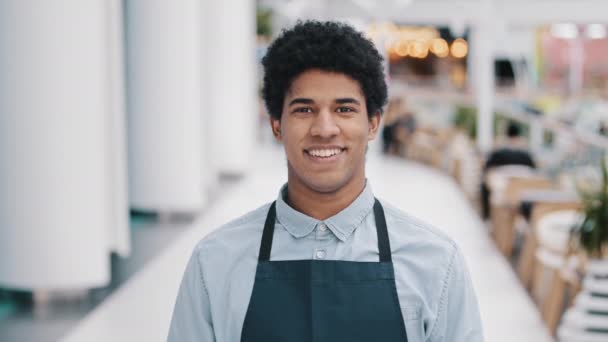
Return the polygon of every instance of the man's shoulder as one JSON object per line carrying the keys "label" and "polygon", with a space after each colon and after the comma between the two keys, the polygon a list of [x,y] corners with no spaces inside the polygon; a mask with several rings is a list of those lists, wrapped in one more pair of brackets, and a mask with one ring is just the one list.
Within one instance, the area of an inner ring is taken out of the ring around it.
{"label": "man's shoulder", "polygon": [[[212,251],[218,249],[233,249],[237,250],[254,242],[259,242],[267,214],[271,203],[267,203],[224,224],[219,227],[200,240],[195,247],[195,251]],[[227,250],[217,250],[217,252],[230,252]]]}
{"label": "man's shoulder", "polygon": [[[449,258],[456,250],[457,246],[453,239],[436,227],[411,215],[391,204],[381,200],[385,213],[388,225],[395,227],[389,230],[392,240],[396,240],[396,244],[413,245],[420,247],[430,253],[440,253]],[[392,246],[394,241],[391,241]]]}

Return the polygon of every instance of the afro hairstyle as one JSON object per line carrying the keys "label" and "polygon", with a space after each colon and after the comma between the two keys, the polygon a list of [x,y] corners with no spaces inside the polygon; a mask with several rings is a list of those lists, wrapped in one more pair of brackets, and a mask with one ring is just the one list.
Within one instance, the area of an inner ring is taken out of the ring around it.
{"label": "afro hairstyle", "polygon": [[292,29],[284,30],[281,34],[269,47],[266,55],[262,60],[264,74],[262,94],[268,111],[273,119],[280,119],[285,96],[295,78],[304,72],[313,69],[344,74],[357,81],[360,85],[366,101],[366,105],[369,118],[378,112],[382,113],[382,107],[387,103],[387,87],[382,63],[383,59],[371,41],[366,38],[352,27],[346,24],[335,22],[321,22],[311,20],[297,23]]}

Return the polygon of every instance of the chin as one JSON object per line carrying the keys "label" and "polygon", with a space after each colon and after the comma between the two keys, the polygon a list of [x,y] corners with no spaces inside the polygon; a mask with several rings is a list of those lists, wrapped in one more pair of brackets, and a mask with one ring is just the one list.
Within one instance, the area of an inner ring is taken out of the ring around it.
{"label": "chin", "polygon": [[310,179],[304,183],[309,187],[309,188],[317,192],[322,193],[331,193],[335,192],[344,186],[348,181],[345,179],[339,178],[335,179],[332,177],[325,177],[322,179],[313,179],[315,180]]}

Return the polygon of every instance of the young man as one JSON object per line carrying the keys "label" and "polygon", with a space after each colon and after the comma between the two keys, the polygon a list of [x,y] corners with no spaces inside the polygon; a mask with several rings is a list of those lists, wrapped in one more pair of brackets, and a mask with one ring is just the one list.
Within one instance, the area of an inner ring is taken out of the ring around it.
{"label": "young man", "polygon": [[387,92],[380,56],[372,43],[350,27],[337,22],[302,22],[284,33],[271,45],[263,62],[265,70],[263,96],[271,116],[271,127],[276,139],[283,143],[287,160],[288,180],[276,200],[220,228],[198,244],[186,269],[175,307],[169,335],[170,342],[205,341],[230,342],[238,341],[284,342],[337,341],[428,341],[471,342],[482,341],[480,321],[475,294],[461,255],[453,242],[441,233],[375,198],[365,176],[365,156],[368,142],[376,137]]}

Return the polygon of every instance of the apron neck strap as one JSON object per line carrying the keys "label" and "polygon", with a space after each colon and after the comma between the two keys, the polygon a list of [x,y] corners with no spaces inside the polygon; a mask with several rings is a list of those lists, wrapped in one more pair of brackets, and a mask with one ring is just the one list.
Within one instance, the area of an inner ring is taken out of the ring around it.
{"label": "apron neck strap", "polygon": [[375,197],[374,208],[374,212],[378,243],[378,248],[380,256],[380,262],[392,262],[390,243],[384,211],[382,206],[379,201]]}
{"label": "apron neck strap", "polygon": [[262,240],[260,248],[259,257],[259,261],[269,261],[270,259],[271,250],[276,216],[276,201],[271,204],[268,212],[265,223],[263,231]]}
{"label": "apron neck strap", "polygon": [[[380,256],[380,262],[392,262],[391,251],[386,222],[383,208],[379,201],[376,198],[373,206],[378,242],[378,248]],[[276,201],[271,204],[265,222],[259,254],[259,262],[270,261],[270,257],[274,232],[276,217]]]}

